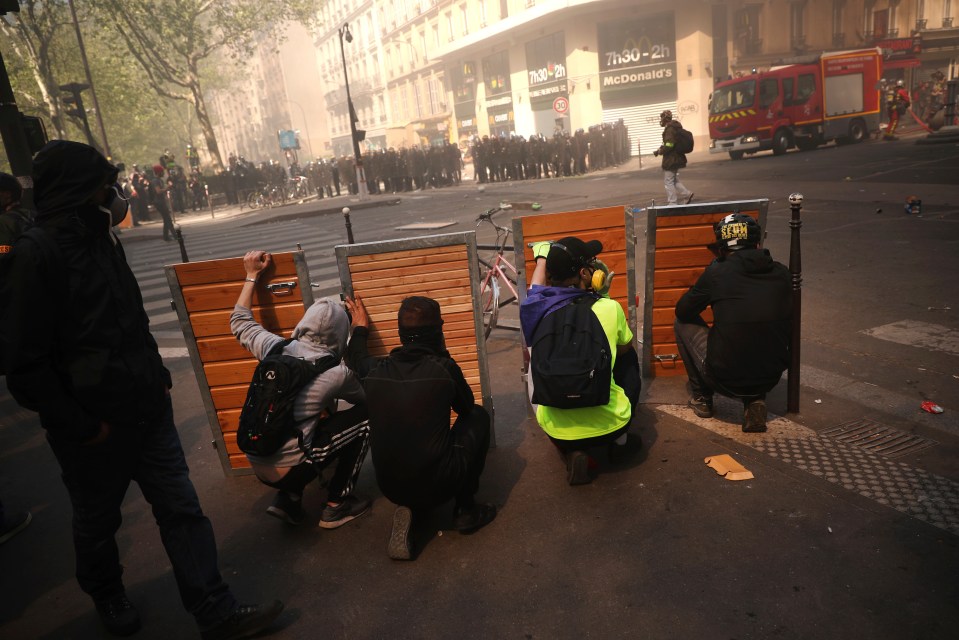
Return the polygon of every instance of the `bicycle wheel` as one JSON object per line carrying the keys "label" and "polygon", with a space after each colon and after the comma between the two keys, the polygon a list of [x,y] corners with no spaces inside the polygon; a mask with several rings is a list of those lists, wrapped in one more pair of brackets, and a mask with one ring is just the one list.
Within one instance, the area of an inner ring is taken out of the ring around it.
{"label": "bicycle wheel", "polygon": [[500,292],[498,279],[492,272],[488,272],[481,285],[480,298],[481,309],[483,314],[484,334],[484,339],[489,337],[491,332],[496,326],[497,319],[500,306],[499,301]]}
{"label": "bicycle wheel", "polygon": [[260,208],[262,205],[262,194],[256,191],[249,194],[247,201],[247,205],[250,209],[254,210]]}

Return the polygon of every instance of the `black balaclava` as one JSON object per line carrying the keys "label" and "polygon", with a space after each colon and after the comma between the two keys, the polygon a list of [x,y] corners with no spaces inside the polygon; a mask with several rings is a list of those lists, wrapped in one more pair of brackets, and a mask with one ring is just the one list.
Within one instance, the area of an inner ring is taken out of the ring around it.
{"label": "black balaclava", "polygon": [[442,327],[443,323],[439,304],[431,298],[419,296],[411,296],[402,301],[398,314],[398,323],[400,340],[404,346],[415,345],[422,345],[441,353],[446,352],[445,343]]}

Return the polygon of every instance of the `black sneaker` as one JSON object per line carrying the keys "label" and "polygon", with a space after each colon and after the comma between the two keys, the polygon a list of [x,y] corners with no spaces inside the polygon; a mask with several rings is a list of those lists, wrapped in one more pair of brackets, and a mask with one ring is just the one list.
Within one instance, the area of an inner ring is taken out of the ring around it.
{"label": "black sneaker", "polygon": [[124,593],[107,600],[95,603],[96,609],[103,625],[111,634],[118,636],[130,636],[141,629],[141,620],[137,610]]}
{"label": "black sneaker", "polygon": [[410,540],[410,532],[412,521],[412,512],[408,507],[400,506],[394,512],[390,537],[388,545],[388,555],[391,559],[398,560],[410,560],[412,557],[412,550]]}
{"label": "black sneaker", "polygon": [[744,413],[742,431],[746,433],[761,433],[767,431],[766,421],[767,417],[767,409],[764,399],[757,399],[744,403]]}
{"label": "black sneaker", "polygon": [[710,396],[697,395],[690,398],[687,404],[692,409],[696,416],[703,418],[709,418],[713,417],[713,398]]}
{"label": "black sneaker", "polygon": [[583,451],[572,451],[567,454],[567,475],[568,485],[573,486],[587,484],[591,482],[589,474],[589,457],[587,453]]}
{"label": "black sneaker", "polygon": [[370,511],[371,504],[370,500],[360,499],[355,496],[352,495],[343,497],[339,505],[335,506],[326,505],[321,515],[319,526],[326,529],[335,529],[364,514]]}
{"label": "black sneaker", "polygon": [[24,511],[13,515],[5,520],[0,527],[0,544],[3,544],[12,538],[28,526],[32,520],[32,514],[28,511]]}
{"label": "black sneaker", "polygon": [[281,520],[291,525],[296,525],[300,523],[304,515],[301,499],[294,500],[286,491],[279,491],[274,499],[273,504],[265,510],[268,514]]}
{"label": "black sneaker", "polygon": [[471,507],[467,508],[461,507],[454,507],[453,527],[461,533],[466,534],[470,534],[477,531],[494,520],[497,512],[496,508],[493,504],[476,503]]}
{"label": "black sneaker", "polygon": [[280,600],[274,600],[271,604],[263,606],[257,605],[240,605],[228,619],[213,627],[201,632],[201,639],[206,640],[238,640],[252,636],[266,629],[279,615],[282,611],[284,606]]}

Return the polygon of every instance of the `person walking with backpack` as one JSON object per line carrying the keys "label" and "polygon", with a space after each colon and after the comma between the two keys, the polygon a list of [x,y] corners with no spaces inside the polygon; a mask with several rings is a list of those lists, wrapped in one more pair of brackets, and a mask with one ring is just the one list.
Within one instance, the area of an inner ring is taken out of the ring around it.
{"label": "person walking with backpack", "polygon": [[668,205],[676,205],[680,200],[685,204],[689,204],[695,195],[680,180],[678,171],[687,166],[686,153],[692,152],[692,135],[682,127],[681,123],[674,120],[670,110],[664,110],[660,116],[660,125],[663,129],[662,138],[664,143],[654,152],[654,156],[662,156],[662,167],[664,174],[664,181]]}
{"label": "person walking with backpack", "polygon": [[566,237],[556,242],[540,242],[533,247],[536,264],[531,280],[532,285],[520,308],[520,322],[526,344],[530,346],[530,371],[533,382],[532,402],[537,405],[536,420],[565,458],[569,485],[579,485],[591,482],[591,473],[598,465],[588,452],[592,449],[606,446],[610,462],[620,462],[641,447],[641,439],[629,432],[641,388],[638,356],[632,344],[633,337],[621,305],[607,296],[613,275],[597,257],[603,247],[598,240],[584,241],[575,237]]}
{"label": "person walking with backpack", "polygon": [[131,635],[142,627],[138,611],[126,596],[117,533],[121,525],[121,506],[131,481],[136,481],[152,510],[185,609],[192,615],[204,640],[242,639],[267,628],[284,608],[279,600],[264,606],[240,605],[219,572],[214,531],[199,503],[174,420],[171,374],[164,366],[143,307],[142,295],[119,240],[110,229],[127,215],[128,206],[115,185],[119,171],[96,149],[81,143],[58,140],[46,144],[32,160],[37,225],[23,234],[3,264],[0,295],[0,347],[9,390],[20,406],[37,412],[48,442],[60,466],[73,509],[72,527],[78,585],[91,597],[105,630],[116,635]]}
{"label": "person walking with backpack", "polygon": [[[306,312],[293,331],[290,341],[263,328],[254,318],[252,310],[254,289],[259,276],[272,262],[271,254],[261,251],[249,251],[243,259],[246,278],[230,320],[232,334],[262,363],[278,354],[318,365],[326,370],[305,380],[293,401],[288,430],[283,433],[265,435],[277,437],[277,445],[251,454],[254,449],[246,446],[247,456],[258,479],[278,491],[267,513],[294,526],[304,518],[302,496],[306,487],[321,476],[323,469],[333,461],[338,461],[327,490],[327,499],[319,521],[319,527],[329,529],[337,528],[370,511],[371,503],[352,494],[369,446],[370,433],[364,392],[357,377],[342,361],[349,336],[350,320],[342,304],[326,298],[318,300]],[[246,404],[260,402],[252,386]],[[338,399],[354,405],[348,409],[338,410]],[[243,432],[247,410],[245,406],[240,419]],[[278,425],[284,422],[283,415],[272,415]],[[244,448],[243,433],[238,433],[238,443]],[[324,367],[321,362],[324,358],[330,363]]]}

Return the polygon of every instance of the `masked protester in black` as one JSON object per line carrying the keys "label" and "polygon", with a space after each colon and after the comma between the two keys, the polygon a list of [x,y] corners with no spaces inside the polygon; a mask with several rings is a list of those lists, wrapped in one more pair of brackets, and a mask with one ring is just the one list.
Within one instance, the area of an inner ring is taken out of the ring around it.
{"label": "masked protester in black", "polygon": [[267,627],[283,608],[278,601],[264,607],[239,605],[220,575],[212,526],[201,510],[174,422],[170,393],[171,379],[149,329],[140,290],[119,242],[109,229],[126,215],[126,203],[114,188],[118,170],[93,148],[76,142],[53,141],[40,150],[34,160],[33,177],[37,210],[36,223],[47,239],[40,244],[21,237],[4,265],[0,335],[9,391],[21,406],[39,413],[48,441],[62,469],[62,478],[74,508],[73,529],[77,581],[90,596],[107,631],[126,636],[140,629],[140,616],[125,595],[116,533],[121,523],[120,507],[130,482],[136,480],[153,511],[185,607],[194,616],[203,638],[239,638]]}
{"label": "masked protester in black", "polygon": [[[403,300],[397,317],[401,344],[382,360],[368,355],[367,345],[369,319],[360,297],[346,300],[354,329],[348,348],[347,361],[361,378],[367,395],[373,463],[379,487],[385,496],[398,505],[387,551],[392,559],[407,560],[412,559],[412,547],[409,536],[414,511],[424,512],[454,499],[453,528],[466,533],[472,533],[492,521],[496,514],[496,506],[476,502],[474,498],[484,466],[490,439],[490,416],[483,407],[475,404],[473,394],[461,370],[446,349],[439,303],[429,298],[413,296]],[[450,426],[451,408],[458,416]]]}

